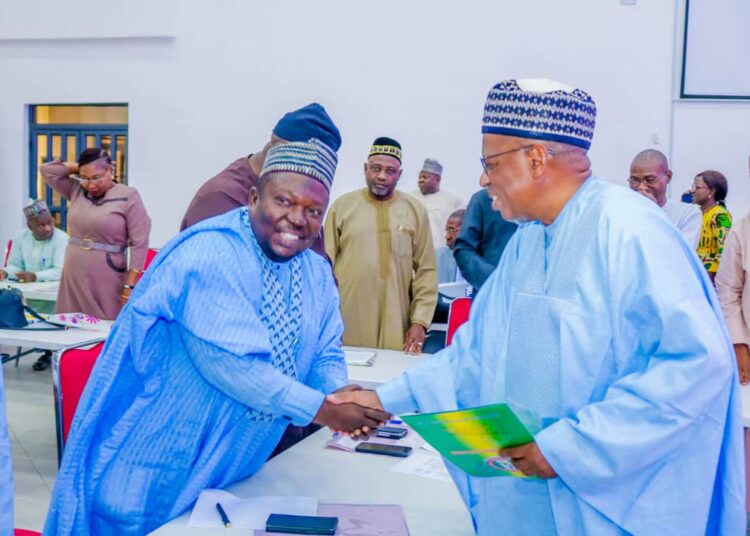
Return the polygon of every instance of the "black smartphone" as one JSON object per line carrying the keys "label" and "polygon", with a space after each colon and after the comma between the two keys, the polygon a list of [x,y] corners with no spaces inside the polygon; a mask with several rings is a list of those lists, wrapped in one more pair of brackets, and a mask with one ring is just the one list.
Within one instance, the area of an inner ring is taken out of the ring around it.
{"label": "black smartphone", "polygon": [[265,531],[271,533],[277,533],[317,535],[334,535],[338,524],[338,518],[334,517],[308,516],[272,514],[267,518]]}
{"label": "black smartphone", "polygon": [[406,436],[408,432],[408,428],[393,427],[389,426],[385,426],[377,429],[376,437],[386,438],[391,439],[400,439]]}
{"label": "black smartphone", "polygon": [[408,457],[412,451],[412,447],[397,445],[387,445],[363,442],[357,445],[355,449],[358,452],[378,454],[399,457]]}

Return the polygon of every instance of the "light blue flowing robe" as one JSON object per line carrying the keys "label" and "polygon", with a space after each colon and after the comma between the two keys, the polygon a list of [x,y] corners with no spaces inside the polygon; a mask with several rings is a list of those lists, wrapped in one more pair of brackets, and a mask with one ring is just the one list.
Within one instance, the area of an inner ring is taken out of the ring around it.
{"label": "light blue flowing robe", "polygon": [[[44,533],[51,535],[145,534],[189,508],[204,488],[222,488],[257,471],[273,450],[288,424],[306,425],[313,419],[326,394],[346,384],[347,375],[340,341],[343,330],[337,292],[328,262],[308,251],[300,253],[302,276],[302,324],[296,350],[297,382],[271,366],[271,341],[260,319],[262,277],[249,226],[243,223],[242,208],[197,224],[174,238],[156,257],[117,320],[80,401],[55,487]],[[290,280],[288,263],[274,265],[288,290]],[[264,423],[251,408],[275,417]]]}
{"label": "light blue flowing robe", "polygon": [[744,535],[746,520],[741,410],[735,358],[714,291],[695,253],[657,205],[632,192],[591,178],[584,183],[551,226],[534,223],[523,225],[510,241],[499,265],[476,298],[469,321],[459,329],[451,346],[377,390],[387,410],[394,412],[453,410],[504,401],[537,410],[548,425],[536,435],[537,445],[560,478],[541,480],[506,478],[471,479],[454,467],[449,468],[471,512],[480,535],[522,535],[699,534]]}
{"label": "light blue flowing robe", "polygon": [[0,366],[0,536],[11,536],[13,533],[13,476],[11,450],[7,422],[4,392],[3,373],[2,366]]}

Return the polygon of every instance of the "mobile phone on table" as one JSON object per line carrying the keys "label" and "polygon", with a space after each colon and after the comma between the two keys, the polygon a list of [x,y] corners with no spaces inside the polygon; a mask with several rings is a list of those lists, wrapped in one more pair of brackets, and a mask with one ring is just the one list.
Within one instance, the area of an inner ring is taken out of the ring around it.
{"label": "mobile phone on table", "polygon": [[285,533],[315,535],[334,535],[338,524],[338,517],[308,516],[276,514],[272,514],[267,518],[265,531],[271,533]]}
{"label": "mobile phone on table", "polygon": [[356,446],[355,451],[360,452],[385,455],[399,457],[408,457],[412,451],[412,447],[397,445],[387,445],[363,442]]}
{"label": "mobile phone on table", "polygon": [[377,429],[376,437],[386,438],[391,439],[400,439],[406,436],[408,432],[408,428],[395,427],[389,426],[385,426]]}

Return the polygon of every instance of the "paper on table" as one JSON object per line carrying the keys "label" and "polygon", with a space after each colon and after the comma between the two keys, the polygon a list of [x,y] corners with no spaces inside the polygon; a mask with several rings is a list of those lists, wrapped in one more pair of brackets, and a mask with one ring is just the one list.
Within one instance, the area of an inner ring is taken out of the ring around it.
{"label": "paper on table", "polygon": [[464,281],[461,282],[445,283],[438,284],[438,290],[440,293],[452,298],[464,297],[465,295],[466,288],[469,284]]}
{"label": "paper on table", "polygon": [[365,351],[345,350],[345,361],[347,365],[354,366],[373,366],[378,352],[372,351]]}
{"label": "paper on table", "polygon": [[443,460],[440,456],[420,450],[414,453],[409,457],[389,469],[391,471],[404,474],[445,481],[450,481],[452,480]]}
{"label": "paper on table", "polygon": [[[399,536],[410,536],[406,523],[402,507],[397,505],[320,504],[317,515],[328,517],[337,517],[339,520],[335,536],[374,536],[378,535]],[[273,536],[279,533],[270,533],[256,530],[253,536]]]}
{"label": "paper on table", "polygon": [[223,524],[216,507],[217,502],[221,504],[234,528],[247,529],[265,529],[266,521],[270,513],[315,516],[318,509],[318,504],[315,498],[304,496],[266,496],[241,499],[226,491],[215,489],[206,489],[200,495],[194,507],[187,527],[213,527],[222,528]]}
{"label": "paper on table", "polygon": [[72,327],[77,327],[81,329],[108,332],[114,323],[112,321],[104,320],[78,312],[74,313],[61,313],[42,315],[48,320],[57,323],[63,324]]}

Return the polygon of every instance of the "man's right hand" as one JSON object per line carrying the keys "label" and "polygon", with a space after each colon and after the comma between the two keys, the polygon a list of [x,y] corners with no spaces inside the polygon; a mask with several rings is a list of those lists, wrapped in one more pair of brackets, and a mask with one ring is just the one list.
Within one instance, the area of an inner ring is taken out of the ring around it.
{"label": "man's right hand", "polygon": [[0,281],[2,281],[6,279],[8,274],[4,270],[0,269]]}
{"label": "man's right hand", "polygon": [[[360,389],[356,390],[340,390],[329,395],[326,399],[326,401],[336,405],[340,405],[353,403],[360,406],[372,408],[381,412],[381,415],[387,416],[382,422],[384,423],[391,416],[385,411],[377,394],[374,390]],[[372,432],[371,427],[365,426],[352,431],[347,431],[350,436],[363,439],[368,437]]]}
{"label": "man's right hand", "polygon": [[[376,428],[388,420],[389,415],[382,410],[359,405],[353,402],[348,402],[335,404],[325,399],[313,421],[317,424],[324,425],[336,431],[341,431],[352,434],[356,431],[363,431],[366,436],[368,431]],[[349,392],[340,394],[349,394]]]}
{"label": "man's right hand", "polygon": [[327,396],[326,400],[333,404],[354,403],[365,407],[374,408],[383,412],[385,411],[377,394],[374,390],[364,389],[358,389],[360,390],[338,391]]}
{"label": "man's right hand", "polygon": [[750,383],[750,350],[747,344],[735,344],[734,347],[737,358],[740,378],[740,383],[743,385]]}

